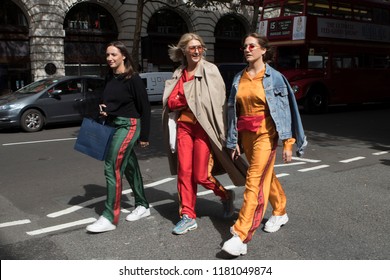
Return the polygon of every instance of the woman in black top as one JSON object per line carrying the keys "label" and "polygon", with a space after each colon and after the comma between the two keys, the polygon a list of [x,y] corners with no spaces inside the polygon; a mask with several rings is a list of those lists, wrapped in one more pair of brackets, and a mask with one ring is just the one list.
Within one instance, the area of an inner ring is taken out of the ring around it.
{"label": "woman in black top", "polygon": [[106,57],[107,63],[110,69],[106,79],[106,85],[103,94],[103,102],[100,106],[100,114],[105,117],[112,126],[116,128],[105,162],[105,174],[107,186],[107,198],[105,204],[105,209],[99,219],[94,223],[86,227],[87,231],[95,233],[109,231],[115,229],[119,219],[121,207],[122,185],[122,176],[124,174],[130,185],[134,194],[135,200],[135,210],[130,213],[126,218],[127,221],[134,221],[150,215],[149,205],[145,196],[143,182],[136,155],[133,148],[138,141],[141,147],[147,147],[149,144],[150,116],[150,106],[144,83],[134,69],[130,55],[122,42],[117,41],[109,44],[106,50]]}

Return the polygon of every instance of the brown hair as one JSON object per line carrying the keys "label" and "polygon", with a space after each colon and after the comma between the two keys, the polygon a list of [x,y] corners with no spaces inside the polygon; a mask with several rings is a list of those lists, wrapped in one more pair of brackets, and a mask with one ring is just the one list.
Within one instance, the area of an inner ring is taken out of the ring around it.
{"label": "brown hair", "polygon": [[[125,70],[124,75],[125,78],[128,79],[136,72],[133,61],[126,47],[123,42],[119,41],[113,41],[107,45],[106,49],[111,46],[116,47],[125,58],[124,61]],[[112,75],[113,75],[113,71],[110,67],[109,69],[109,74]]]}
{"label": "brown hair", "polygon": [[187,65],[186,57],[185,57],[184,53],[188,43],[192,40],[198,40],[201,44],[204,50],[202,54],[203,59],[204,58],[207,50],[204,42],[202,38],[198,35],[194,33],[186,33],[181,36],[181,37],[177,45],[170,45],[168,51],[168,52],[170,59],[174,62],[181,62],[183,66],[184,65]]}
{"label": "brown hair", "polygon": [[269,45],[269,42],[267,38],[263,36],[261,36],[257,33],[249,33],[244,37],[243,42],[244,44],[245,39],[249,37],[257,38],[256,39],[261,48],[266,49],[266,51],[263,56],[263,61],[267,63],[272,63],[274,59],[274,48]]}

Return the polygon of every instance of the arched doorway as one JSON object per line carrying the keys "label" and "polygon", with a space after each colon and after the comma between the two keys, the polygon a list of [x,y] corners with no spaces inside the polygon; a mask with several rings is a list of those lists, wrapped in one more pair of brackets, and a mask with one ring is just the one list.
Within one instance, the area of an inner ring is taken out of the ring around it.
{"label": "arched doorway", "polygon": [[29,31],[27,19],[19,6],[9,0],[2,0],[0,3],[0,82],[0,95],[10,91],[16,90],[31,82],[30,56],[29,39]]}
{"label": "arched doorway", "polygon": [[99,5],[88,3],[79,3],[69,10],[65,18],[64,27],[66,34],[64,42],[65,70],[66,75],[97,75],[102,76],[106,73],[105,48],[108,43],[117,39],[118,35],[117,27],[113,18],[109,12]]}
{"label": "arched doorway", "polygon": [[241,22],[235,16],[231,15],[226,15],[221,18],[218,22],[215,29],[215,36],[216,40],[215,47],[215,55],[214,59],[215,63],[236,62],[243,62],[243,55],[240,50],[242,38],[245,36],[246,32],[245,28]]}
{"label": "arched doorway", "polygon": [[163,9],[158,11],[150,18],[147,29],[148,36],[142,38],[142,53],[143,71],[172,71],[176,65],[169,59],[168,52],[168,46],[177,43],[181,36],[188,31],[188,27],[182,17],[177,13],[168,9]]}

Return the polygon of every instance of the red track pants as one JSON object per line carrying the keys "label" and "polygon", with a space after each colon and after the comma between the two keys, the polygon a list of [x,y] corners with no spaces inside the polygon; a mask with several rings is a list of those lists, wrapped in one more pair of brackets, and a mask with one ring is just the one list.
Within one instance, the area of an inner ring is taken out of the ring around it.
{"label": "red track pants", "polygon": [[195,208],[197,192],[197,184],[201,185],[207,189],[211,190],[223,200],[229,199],[225,188],[210,174],[213,166],[213,161],[211,153],[209,139],[207,134],[198,122],[194,124],[185,122],[178,122],[177,135],[178,172],[178,191],[180,206],[179,213],[181,217],[184,213],[195,220],[196,216]]}

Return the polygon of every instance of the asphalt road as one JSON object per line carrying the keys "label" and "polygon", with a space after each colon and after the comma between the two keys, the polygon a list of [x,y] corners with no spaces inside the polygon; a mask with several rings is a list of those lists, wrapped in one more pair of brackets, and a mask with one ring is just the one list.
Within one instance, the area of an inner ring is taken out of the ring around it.
{"label": "asphalt road", "polygon": [[[229,228],[233,223],[242,202],[243,187],[234,187],[226,175],[218,177],[224,184],[236,192],[236,215],[230,220],[222,220],[222,205],[213,194],[200,187],[197,200],[198,229],[179,237],[170,233],[178,218],[178,208],[175,176],[170,176],[165,153],[162,149],[161,120],[161,108],[156,104],[153,109],[151,144],[146,150],[137,149],[140,165],[143,172],[146,194],[152,206],[152,215],[136,222],[125,222],[126,214],[134,208],[134,202],[125,179],[121,219],[116,230],[101,234],[88,234],[85,230],[86,225],[97,219],[104,206],[105,186],[102,163],[72,150],[79,126],[73,125],[50,127],[38,133],[24,133],[18,130],[0,130],[0,256],[2,260],[220,260],[228,258],[220,249],[224,241],[230,238]],[[238,259],[243,260],[388,260],[390,256],[389,214],[390,204],[389,186],[390,140],[389,106],[370,105],[357,107],[333,107],[327,115],[302,115],[305,130],[310,144],[303,158],[297,158],[287,165],[281,163],[281,149],[279,149],[275,170],[287,194],[289,221],[280,231],[271,234],[263,231],[261,226],[248,246],[248,254]],[[270,205],[265,216],[264,223],[271,214]]]}

